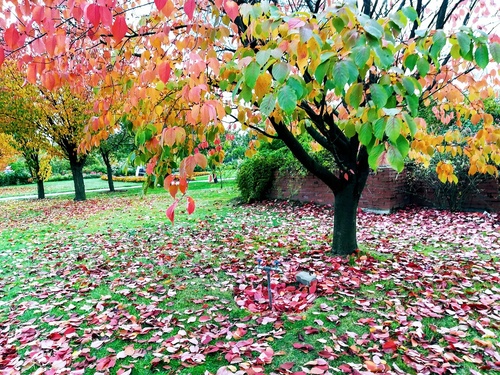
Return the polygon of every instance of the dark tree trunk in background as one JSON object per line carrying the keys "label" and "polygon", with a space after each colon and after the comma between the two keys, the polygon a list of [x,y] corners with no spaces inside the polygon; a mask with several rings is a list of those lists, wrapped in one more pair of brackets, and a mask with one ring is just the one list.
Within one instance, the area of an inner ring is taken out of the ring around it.
{"label": "dark tree trunk in background", "polygon": [[74,201],[85,201],[86,199],[85,187],[84,183],[83,172],[84,160],[79,160],[70,159],[70,164],[72,172],[73,179],[75,191],[75,196]]}
{"label": "dark tree trunk in background", "polygon": [[37,189],[38,199],[44,199],[45,197],[44,185],[44,181],[39,179],[38,181],[37,179]]}
{"label": "dark tree trunk in background", "polygon": [[106,166],[107,172],[108,185],[110,193],[115,191],[113,179],[113,173],[111,164],[109,156],[109,153],[106,152],[101,149],[101,155]]}

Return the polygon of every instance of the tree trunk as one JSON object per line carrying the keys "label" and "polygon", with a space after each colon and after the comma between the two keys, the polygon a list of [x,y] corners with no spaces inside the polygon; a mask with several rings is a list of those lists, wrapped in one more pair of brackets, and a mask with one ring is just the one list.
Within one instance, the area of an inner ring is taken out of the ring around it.
{"label": "tree trunk", "polygon": [[111,152],[107,151],[101,147],[100,150],[101,155],[104,162],[106,166],[107,171],[108,185],[110,193],[115,191],[113,179],[113,175],[111,163],[109,155],[110,153]]}
{"label": "tree trunk", "polygon": [[44,199],[45,197],[44,185],[44,181],[40,179],[38,180],[37,181],[37,187],[38,199]]}
{"label": "tree trunk", "polygon": [[367,176],[361,176],[357,178],[353,176],[351,181],[347,182],[343,189],[339,190],[335,195],[334,212],[334,224],[332,248],[333,255],[340,255],[345,256],[354,253],[358,247],[356,238],[357,228],[357,213],[359,201],[363,189],[366,183]]}
{"label": "tree trunk", "polygon": [[86,200],[85,185],[84,186],[83,169],[84,161],[76,161],[70,160],[70,164],[72,172],[73,179],[75,191],[75,196],[74,201],[82,201]]}
{"label": "tree trunk", "polygon": [[113,173],[112,168],[110,164],[106,163],[107,173],[108,185],[110,193],[115,191],[113,177]]}

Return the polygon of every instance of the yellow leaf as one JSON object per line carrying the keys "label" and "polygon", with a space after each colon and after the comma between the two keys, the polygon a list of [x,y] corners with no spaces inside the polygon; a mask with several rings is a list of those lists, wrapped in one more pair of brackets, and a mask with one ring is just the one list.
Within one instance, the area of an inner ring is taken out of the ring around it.
{"label": "yellow leaf", "polygon": [[271,75],[267,71],[262,74],[258,76],[254,90],[257,97],[259,99],[263,98],[269,91],[272,81]]}

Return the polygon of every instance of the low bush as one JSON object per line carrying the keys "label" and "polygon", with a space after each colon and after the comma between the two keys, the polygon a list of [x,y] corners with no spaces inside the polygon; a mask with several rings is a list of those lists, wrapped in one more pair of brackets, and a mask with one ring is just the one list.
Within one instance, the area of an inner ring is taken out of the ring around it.
{"label": "low bush", "polygon": [[[113,176],[113,181],[126,182],[145,182],[147,178],[146,176]],[[109,180],[108,179],[107,175],[102,175],[100,178],[105,181]]]}
{"label": "low bush", "polygon": [[237,185],[243,201],[248,202],[257,201],[265,199],[272,185],[274,177],[274,173],[279,167],[279,160],[275,157],[274,153],[259,153],[251,158],[244,161],[240,166],[237,177]]}

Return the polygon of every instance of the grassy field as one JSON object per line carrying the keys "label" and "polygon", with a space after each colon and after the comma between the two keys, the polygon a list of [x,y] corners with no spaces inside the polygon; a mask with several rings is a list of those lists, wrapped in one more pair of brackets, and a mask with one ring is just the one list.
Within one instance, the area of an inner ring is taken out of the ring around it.
{"label": "grassy field", "polygon": [[[0,202],[0,373],[52,374],[149,374],[153,373],[212,374],[371,373],[413,374],[437,373],[478,374],[500,371],[499,343],[500,327],[500,224],[498,215],[449,213],[430,210],[408,210],[389,215],[359,214],[360,253],[346,260],[328,255],[332,221],[330,208],[270,202],[248,205],[239,205],[234,181],[227,181],[222,186],[202,182],[191,184],[189,192],[196,200],[197,210],[189,217],[181,201],[173,225],[165,218],[165,211],[173,199],[159,188],[143,196],[139,189],[115,194],[90,193],[87,202],[73,202],[70,198]],[[259,258],[266,265],[278,260],[282,271],[271,276],[275,311],[268,310],[265,272],[255,267]],[[294,275],[301,270],[317,274],[317,281],[308,287],[296,284]]]}
{"label": "grassy field", "polygon": [[[16,196],[33,195],[37,194],[37,184],[27,184],[29,185],[12,186],[0,187],[0,198]],[[74,187],[72,179],[67,181],[49,181],[44,183],[46,194],[62,193],[69,192],[74,192]],[[99,178],[94,178],[92,179],[85,179],[85,186],[86,190],[108,189],[108,185],[107,181],[102,180]],[[142,183],[120,182],[115,181],[114,184],[115,188],[121,189],[126,188],[140,186]]]}

